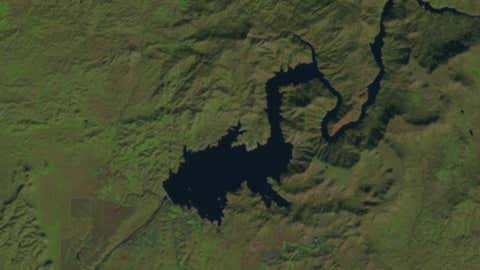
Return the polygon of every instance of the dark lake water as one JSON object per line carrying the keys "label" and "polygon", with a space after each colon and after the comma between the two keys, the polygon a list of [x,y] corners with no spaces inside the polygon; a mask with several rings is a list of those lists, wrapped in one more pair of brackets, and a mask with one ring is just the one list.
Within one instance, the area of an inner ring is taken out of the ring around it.
{"label": "dark lake water", "polygon": [[320,80],[323,84],[337,99],[335,107],[324,116],[319,116],[319,122],[322,132],[322,137],[329,142],[341,136],[349,129],[355,128],[365,117],[367,108],[373,104],[380,87],[380,83],[384,75],[384,66],[382,60],[383,39],[385,35],[385,29],[383,22],[387,13],[393,7],[393,0],[388,0],[383,11],[380,26],[380,31],[371,45],[371,50],[380,71],[368,87],[368,99],[362,106],[360,118],[345,125],[332,135],[328,131],[328,124],[335,119],[342,102],[342,96],[332,85],[318,68],[315,49],[311,44],[295,35],[296,40],[310,48],[312,57],[312,63],[302,63],[285,71],[281,70],[268,80],[265,85],[267,105],[266,111],[270,127],[270,136],[266,144],[260,145],[254,150],[248,151],[244,145],[233,146],[239,136],[243,131],[240,123],[228,130],[215,146],[210,146],[203,150],[194,152],[184,148],[184,160],[180,165],[178,172],[172,173],[163,185],[171,200],[176,204],[196,209],[199,215],[203,218],[220,223],[223,217],[223,211],[227,203],[227,193],[238,191],[244,181],[250,190],[261,197],[267,207],[274,203],[281,207],[287,207],[291,204],[284,198],[274,191],[267,179],[272,178],[279,182],[281,175],[285,173],[292,156],[292,145],[285,140],[281,127],[282,118],[281,114],[282,96],[280,88],[284,86],[303,84],[315,79]]}
{"label": "dark lake water", "polygon": [[316,63],[298,65],[285,71],[280,71],[266,83],[267,113],[270,126],[270,137],[265,145],[260,145],[255,149],[248,152],[244,145],[232,146],[242,131],[240,123],[229,129],[226,135],[221,138],[216,146],[211,146],[201,151],[194,152],[184,149],[184,160],[177,173],[171,173],[168,180],[164,182],[164,187],[172,201],[177,204],[195,208],[201,217],[220,223],[223,216],[223,210],[227,203],[227,193],[237,191],[241,186],[242,182],[246,182],[249,189],[260,196],[266,205],[270,206],[272,202],[281,207],[289,207],[289,202],[274,191],[267,181],[269,177],[279,181],[282,174],[286,172],[290,160],[292,156],[292,145],[285,141],[281,128],[281,115],[280,110],[282,102],[282,95],[279,90],[281,86],[300,84],[314,79],[318,76]]}

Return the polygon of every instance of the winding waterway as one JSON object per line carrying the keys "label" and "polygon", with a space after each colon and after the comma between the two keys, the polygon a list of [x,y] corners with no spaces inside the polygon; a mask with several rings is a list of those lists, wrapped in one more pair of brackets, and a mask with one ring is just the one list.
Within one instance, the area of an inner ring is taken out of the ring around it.
{"label": "winding waterway", "polygon": [[[385,5],[381,14],[380,23],[380,31],[376,36],[373,43],[369,44],[375,61],[379,69],[379,71],[373,81],[367,87],[368,94],[366,102],[362,104],[360,115],[356,120],[348,123],[339,128],[333,135],[329,134],[328,128],[330,121],[335,120],[342,103],[341,95],[335,88],[331,87],[330,83],[324,83],[333,95],[337,96],[337,102],[335,107],[326,114],[321,123],[322,136],[328,141],[333,141],[344,135],[348,129],[354,129],[359,126],[365,117],[367,112],[367,109],[375,103],[376,98],[381,86],[381,82],[385,74],[385,68],[382,57],[382,49],[384,44],[383,40],[386,34],[386,31],[384,23],[386,17],[393,7],[393,0],[388,0]],[[325,80],[323,74],[321,80]],[[309,47],[313,50],[313,46]]]}
{"label": "winding waterway", "polygon": [[201,217],[220,223],[223,216],[223,210],[227,203],[227,193],[237,191],[241,186],[242,182],[246,182],[249,189],[255,193],[260,195],[265,204],[269,207],[273,201],[280,207],[289,207],[289,202],[276,193],[267,181],[269,177],[279,181],[281,174],[285,173],[292,156],[292,145],[285,141],[281,128],[281,115],[280,110],[282,102],[282,95],[279,88],[288,85],[295,85],[307,82],[316,78],[316,66],[313,62],[309,64],[300,64],[293,68],[276,73],[274,77],[267,81],[266,85],[267,107],[266,111],[270,126],[270,136],[266,144],[258,146],[255,150],[248,151],[244,145],[232,146],[241,132],[241,123],[229,129],[226,135],[221,138],[216,146],[211,146],[199,152],[194,152],[184,149],[184,160],[177,173],[171,173],[168,180],[164,182],[164,187],[173,202],[180,205],[195,208]]}
{"label": "winding waterway", "polygon": [[369,106],[373,105],[385,72],[382,57],[383,38],[385,34],[384,18],[393,5],[393,0],[388,0],[384,8],[380,21],[380,30],[371,46],[371,50],[380,71],[368,87],[368,99],[362,106],[360,117],[355,121],[348,123],[340,128],[335,134],[330,135],[328,131],[328,124],[335,118],[342,103],[342,96],[332,85],[318,68],[315,49],[312,45],[298,36],[294,36],[311,49],[312,63],[302,63],[285,71],[281,70],[266,82],[267,115],[270,127],[270,136],[266,144],[260,145],[254,150],[248,151],[245,145],[234,145],[238,137],[243,131],[240,123],[228,130],[215,146],[210,146],[203,150],[194,152],[184,148],[184,159],[176,173],[171,172],[169,177],[163,185],[171,200],[176,204],[196,209],[199,215],[203,218],[220,223],[223,217],[223,211],[227,203],[227,193],[238,191],[244,181],[251,191],[261,196],[266,206],[270,206],[272,202],[281,207],[287,207],[291,204],[284,198],[274,191],[267,179],[272,178],[280,182],[280,176],[285,173],[292,156],[292,145],[285,141],[281,128],[282,118],[281,114],[282,96],[280,88],[289,85],[303,84],[315,79],[320,80],[324,85],[337,99],[335,107],[326,114],[321,122],[322,136],[329,142],[336,139],[348,130],[356,127],[363,119]]}
{"label": "winding waterway", "polygon": [[428,1],[421,0],[417,0],[417,3],[424,9],[430,12],[438,14],[451,13],[455,15],[468,16],[466,17],[476,18],[480,18],[480,16],[476,15],[473,15],[463,12],[451,7],[444,7],[436,8],[431,5]]}

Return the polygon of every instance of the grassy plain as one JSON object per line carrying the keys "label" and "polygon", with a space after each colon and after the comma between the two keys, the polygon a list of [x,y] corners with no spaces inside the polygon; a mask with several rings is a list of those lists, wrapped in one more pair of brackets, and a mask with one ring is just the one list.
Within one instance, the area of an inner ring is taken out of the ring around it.
{"label": "grassy plain", "polygon": [[[420,8],[414,0],[399,0],[385,24],[387,33],[383,52],[386,74],[376,104],[370,108],[363,124],[336,143],[328,144],[320,136],[321,118],[336,102],[319,81],[284,88],[283,127],[287,140],[294,145],[294,157],[281,185],[271,182],[275,189],[292,204],[291,209],[268,208],[245,187],[231,195],[221,227],[200,219],[193,209],[184,209],[170,203],[161,185],[171,170],[178,169],[184,146],[197,151],[215,143],[229,127],[240,121],[246,131],[239,140],[252,148],[268,139],[269,126],[265,110],[265,82],[282,68],[311,61],[309,50],[291,38],[297,33],[316,47],[319,68],[346,99],[339,118],[355,118],[366,97],[366,88],[378,71],[369,47],[379,29],[379,19],[385,1],[252,1],[189,1],[185,0],[103,1],[3,0],[0,5],[0,174],[0,270],[79,270],[324,269],[475,269],[478,265],[480,202],[479,176],[480,70],[479,20],[445,14],[433,14]],[[452,5],[470,14],[479,13],[480,7],[475,1],[431,1],[435,6]],[[450,49],[457,44],[462,50]]]}

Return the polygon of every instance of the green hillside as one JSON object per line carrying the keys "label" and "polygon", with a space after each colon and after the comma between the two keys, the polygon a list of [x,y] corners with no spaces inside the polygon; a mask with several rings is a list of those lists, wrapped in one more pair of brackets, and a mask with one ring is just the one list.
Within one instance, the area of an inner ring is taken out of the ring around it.
{"label": "green hillside", "polygon": [[[0,194],[0,270],[314,270],[396,270],[411,269],[474,270],[480,268],[480,69],[480,1],[432,0],[428,9],[417,0],[216,0],[103,0],[0,0]],[[268,206],[246,185],[228,195],[221,226],[201,217],[196,209],[175,204],[162,185],[185,161],[184,150],[198,152],[215,147],[230,127],[240,123],[243,131],[234,145],[245,145],[249,151],[266,144],[271,134],[267,113],[266,82],[278,73],[312,61],[312,45],[317,68],[325,78],[281,87],[281,129],[293,152],[286,173],[267,182],[291,207]],[[334,139],[322,137],[322,120],[339,105],[326,127],[330,135],[340,131]],[[379,89],[372,97],[369,90],[377,78]],[[341,105],[326,83],[342,97]]]}

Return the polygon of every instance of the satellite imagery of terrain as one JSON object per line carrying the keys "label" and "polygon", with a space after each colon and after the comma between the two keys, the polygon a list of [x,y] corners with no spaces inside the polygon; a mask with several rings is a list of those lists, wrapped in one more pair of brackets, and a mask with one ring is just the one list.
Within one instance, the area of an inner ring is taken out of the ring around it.
{"label": "satellite imagery of terrain", "polygon": [[0,0],[0,270],[480,270],[480,0]]}

